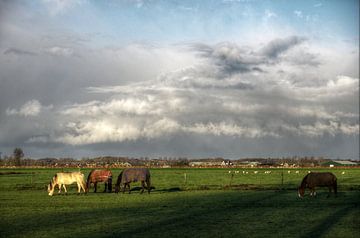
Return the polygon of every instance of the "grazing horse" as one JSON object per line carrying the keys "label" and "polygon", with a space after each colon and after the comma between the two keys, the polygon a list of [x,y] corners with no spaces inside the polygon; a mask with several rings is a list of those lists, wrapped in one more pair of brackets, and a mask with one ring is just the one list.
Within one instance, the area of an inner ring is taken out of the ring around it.
{"label": "grazing horse", "polygon": [[142,189],[140,193],[143,193],[145,188],[145,182],[149,195],[151,188],[150,173],[149,169],[145,168],[127,168],[129,169],[125,169],[119,174],[115,188],[115,192],[118,193],[120,189],[120,185],[123,185],[123,188],[122,192],[124,193],[127,186],[129,190],[129,195],[131,191],[130,187],[130,183],[133,182],[141,181]]}
{"label": "grazing horse", "polygon": [[310,189],[310,196],[316,196],[315,186],[323,187],[327,187],[329,188],[329,192],[328,197],[330,196],[331,190],[334,190],[335,197],[337,194],[337,180],[336,176],[332,173],[328,172],[311,172],[304,177],[298,189],[298,195],[300,198],[304,196],[305,192],[305,189],[308,188]]}
{"label": "grazing horse", "polygon": [[105,182],[105,187],[104,192],[106,192],[108,190],[111,194],[112,188],[112,172],[109,170],[92,170],[88,176],[87,181],[87,192],[88,192],[92,183],[94,184],[94,191],[96,194],[97,190],[97,183],[100,182]]}
{"label": "grazing horse", "polygon": [[80,172],[59,172],[61,173],[56,173],[55,175],[50,182],[48,186],[49,197],[50,196],[52,196],[54,192],[56,184],[57,186],[58,184],[59,192],[57,193],[61,193],[61,188],[62,186],[67,194],[67,190],[65,185],[69,185],[76,182],[78,187],[78,193],[80,193],[81,189],[86,193],[86,185],[84,180],[84,176],[85,175]]}

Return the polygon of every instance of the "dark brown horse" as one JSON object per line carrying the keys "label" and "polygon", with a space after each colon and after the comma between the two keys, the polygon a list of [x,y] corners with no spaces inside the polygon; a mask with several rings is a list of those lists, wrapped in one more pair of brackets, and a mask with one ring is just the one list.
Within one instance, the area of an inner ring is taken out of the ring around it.
{"label": "dark brown horse", "polygon": [[105,187],[104,191],[105,193],[108,189],[108,193],[112,191],[112,172],[109,170],[92,170],[88,176],[87,181],[87,190],[88,192],[92,183],[94,184],[94,191],[96,194],[97,190],[97,183],[100,182],[105,182]]}
{"label": "dark brown horse", "polygon": [[149,169],[145,168],[127,168],[129,169],[125,169],[119,174],[115,188],[115,192],[118,193],[120,189],[120,185],[124,185],[123,186],[122,192],[124,193],[127,186],[129,190],[129,195],[131,191],[130,184],[131,182],[135,182],[140,181],[142,186],[142,189],[140,193],[144,193],[145,186],[149,194],[151,189],[150,173]]}
{"label": "dark brown horse", "polygon": [[323,187],[327,187],[329,188],[329,192],[328,197],[330,196],[332,190],[334,190],[335,197],[337,194],[337,180],[336,176],[332,173],[328,172],[311,172],[304,177],[299,188],[298,189],[298,195],[300,198],[304,196],[306,187],[307,188],[309,188],[310,192],[310,196],[316,196],[315,186]]}

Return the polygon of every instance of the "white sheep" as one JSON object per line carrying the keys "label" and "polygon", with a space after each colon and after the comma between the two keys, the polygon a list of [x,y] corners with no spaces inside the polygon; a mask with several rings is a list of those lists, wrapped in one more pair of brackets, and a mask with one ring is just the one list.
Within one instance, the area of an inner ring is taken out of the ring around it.
{"label": "white sheep", "polygon": [[297,171],[294,173],[299,174],[299,171]]}
{"label": "white sheep", "polygon": [[345,173],[345,171],[344,171],[340,174],[344,175]]}

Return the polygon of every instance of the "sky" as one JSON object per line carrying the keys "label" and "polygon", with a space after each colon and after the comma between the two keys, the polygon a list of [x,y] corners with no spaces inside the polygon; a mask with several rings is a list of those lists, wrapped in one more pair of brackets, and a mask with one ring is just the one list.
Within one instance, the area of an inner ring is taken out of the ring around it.
{"label": "sky", "polygon": [[321,156],[334,159],[359,159],[359,0],[302,1],[218,0],[201,1],[151,0],[96,1],[88,0],[50,0],[20,1],[0,0],[0,153],[10,155],[15,147],[21,147],[27,157],[89,157],[106,155],[140,157],[188,157],[192,158],[221,157],[232,159],[251,157]]}

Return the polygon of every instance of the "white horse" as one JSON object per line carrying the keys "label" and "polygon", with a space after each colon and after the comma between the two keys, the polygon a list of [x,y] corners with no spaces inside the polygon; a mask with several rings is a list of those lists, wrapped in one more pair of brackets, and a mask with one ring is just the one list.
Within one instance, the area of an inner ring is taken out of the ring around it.
{"label": "white horse", "polygon": [[80,172],[59,172],[61,173],[56,173],[55,175],[50,182],[48,186],[49,197],[50,196],[52,196],[54,192],[56,184],[57,186],[58,184],[59,192],[57,193],[61,193],[61,187],[62,185],[66,193],[67,193],[67,189],[66,189],[65,185],[69,185],[76,182],[78,187],[78,193],[80,193],[81,189],[86,193],[86,184],[84,179],[84,175]]}

